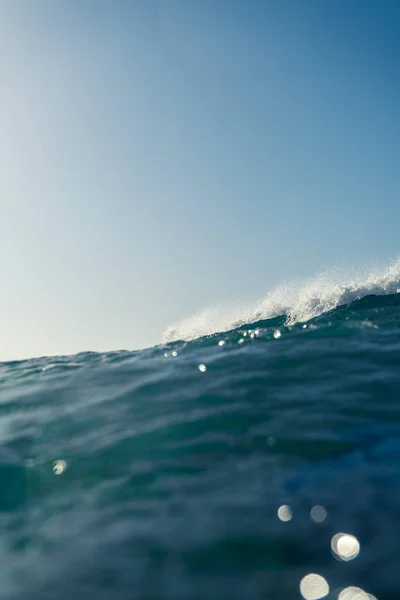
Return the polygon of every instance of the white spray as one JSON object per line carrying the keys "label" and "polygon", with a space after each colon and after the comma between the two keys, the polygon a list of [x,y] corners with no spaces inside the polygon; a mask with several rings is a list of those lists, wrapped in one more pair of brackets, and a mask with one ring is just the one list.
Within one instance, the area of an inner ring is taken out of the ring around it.
{"label": "white spray", "polygon": [[191,340],[202,336],[225,331],[263,319],[267,319],[286,314],[288,324],[307,321],[337,307],[354,301],[369,295],[386,295],[400,292],[400,258],[384,269],[376,269],[361,273],[337,271],[332,273],[326,272],[312,279],[298,283],[289,283],[280,285],[267,294],[263,299],[254,303],[241,304],[235,307],[223,305],[205,309],[169,328],[164,333],[162,339],[163,343],[179,340]]}

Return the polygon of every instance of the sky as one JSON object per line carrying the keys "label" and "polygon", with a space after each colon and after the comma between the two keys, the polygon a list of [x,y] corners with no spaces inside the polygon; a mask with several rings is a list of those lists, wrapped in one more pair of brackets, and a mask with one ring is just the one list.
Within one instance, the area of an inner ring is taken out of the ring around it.
{"label": "sky", "polygon": [[399,1],[321,0],[117,0],[2,0],[0,7],[0,257],[0,360],[97,350],[134,349],[158,344],[166,327],[209,305],[260,298],[283,279],[309,276],[326,267],[397,258],[400,216],[400,75],[400,5]]}

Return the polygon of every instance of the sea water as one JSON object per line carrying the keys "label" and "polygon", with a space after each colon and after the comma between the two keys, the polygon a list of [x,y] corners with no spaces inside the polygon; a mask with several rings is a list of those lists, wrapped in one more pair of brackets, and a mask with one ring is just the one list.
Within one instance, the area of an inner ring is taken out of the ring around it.
{"label": "sea water", "polygon": [[0,598],[14,600],[94,599],[133,600],[278,600],[332,598],[343,600],[397,600],[400,596],[400,264],[396,263],[380,271],[340,282],[321,277],[299,286],[282,285],[256,304],[235,311],[220,309],[207,310],[166,330],[162,344],[147,350],[93,353],[1,363],[0,367],[0,557],[1,561]]}

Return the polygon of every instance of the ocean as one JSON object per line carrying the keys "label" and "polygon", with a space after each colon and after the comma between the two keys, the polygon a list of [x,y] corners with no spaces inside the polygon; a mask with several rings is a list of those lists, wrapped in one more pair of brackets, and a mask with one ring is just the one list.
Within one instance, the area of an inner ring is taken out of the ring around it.
{"label": "ocean", "polygon": [[92,598],[98,600],[316,600],[321,597],[344,600],[399,600],[400,588],[400,262],[386,268],[339,281],[324,275],[303,284],[282,285],[252,306],[206,310],[166,330],[161,345],[145,350],[92,353],[8,362],[0,364],[0,556],[1,560],[0,599],[5,600],[59,600]]}

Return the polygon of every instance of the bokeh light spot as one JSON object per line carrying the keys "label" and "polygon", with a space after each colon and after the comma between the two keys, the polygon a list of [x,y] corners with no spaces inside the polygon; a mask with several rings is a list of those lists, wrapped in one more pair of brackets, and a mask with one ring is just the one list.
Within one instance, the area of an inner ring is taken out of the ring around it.
{"label": "bokeh light spot", "polygon": [[66,470],[67,466],[67,465],[66,461],[62,460],[55,460],[53,464],[53,471],[55,475],[60,475]]}
{"label": "bokeh light spot", "polygon": [[287,505],[282,505],[278,510],[278,516],[281,521],[286,522],[291,520],[293,515],[291,508]]}
{"label": "bokeh light spot", "polygon": [[325,521],[327,517],[327,512],[325,508],[323,506],[319,505],[315,505],[311,510],[310,512],[310,516],[312,520],[316,523],[321,523]]}
{"label": "bokeh light spot", "polygon": [[326,596],[329,592],[329,586],[326,580],[321,576],[317,574],[312,573],[307,575],[301,580],[300,585],[300,591],[302,595],[305,600],[317,600]]}
{"label": "bokeh light spot", "polygon": [[334,555],[338,560],[346,561],[350,561],[358,556],[360,550],[360,546],[359,542],[355,536],[343,533],[337,533],[332,539],[331,544],[331,548]]}
{"label": "bokeh light spot", "polygon": [[367,593],[360,588],[351,586],[344,589],[340,592],[338,600],[377,600],[373,595]]}

